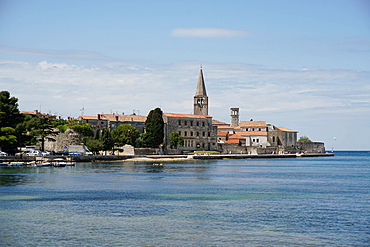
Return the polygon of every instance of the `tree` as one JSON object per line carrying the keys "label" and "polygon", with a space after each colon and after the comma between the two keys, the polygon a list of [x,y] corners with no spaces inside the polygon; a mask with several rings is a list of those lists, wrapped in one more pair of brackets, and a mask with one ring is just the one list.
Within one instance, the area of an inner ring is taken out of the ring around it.
{"label": "tree", "polygon": [[89,123],[84,123],[82,124],[77,124],[69,126],[70,129],[72,129],[86,137],[87,136],[94,136],[94,131],[92,127]]}
{"label": "tree", "polygon": [[16,137],[22,134],[18,132],[17,125],[23,121],[23,115],[19,113],[18,104],[18,99],[14,97],[10,97],[10,93],[7,91],[1,91],[0,94],[0,150],[7,152],[14,153],[18,144],[18,139],[20,139]]}
{"label": "tree", "polygon": [[307,136],[303,136],[299,138],[298,142],[312,142]]}
{"label": "tree", "polygon": [[109,128],[104,128],[101,135],[100,140],[102,142],[103,146],[102,150],[107,151],[112,149],[114,145],[114,142],[111,135]]}
{"label": "tree", "polygon": [[140,137],[140,133],[138,129],[128,124],[123,124],[112,130],[111,133],[113,139],[116,145],[122,146],[126,144],[129,144],[133,146],[136,146],[136,140]]}
{"label": "tree", "polygon": [[171,148],[173,148],[177,149],[178,145],[184,145],[184,141],[183,137],[181,137],[179,133],[175,132],[174,132],[170,134],[169,139],[170,144]]}
{"label": "tree", "polygon": [[160,108],[156,108],[156,109],[150,111],[148,115],[147,119],[145,123],[146,130],[146,134],[144,136],[144,141],[146,146],[149,147],[158,148],[160,144],[164,143],[163,142],[164,134],[164,123],[162,114],[163,114],[162,110]]}
{"label": "tree", "polygon": [[45,138],[48,136],[52,136],[57,135],[58,131],[57,127],[58,123],[55,116],[43,116],[41,117],[33,117],[29,119],[26,123],[26,128],[29,132],[29,134],[32,138],[32,139],[35,144],[38,141],[42,142],[41,143],[41,151],[44,151]]}
{"label": "tree", "polygon": [[95,154],[101,150],[103,150],[103,144],[100,140],[96,140],[90,137],[88,137],[84,139],[84,143],[89,150]]}

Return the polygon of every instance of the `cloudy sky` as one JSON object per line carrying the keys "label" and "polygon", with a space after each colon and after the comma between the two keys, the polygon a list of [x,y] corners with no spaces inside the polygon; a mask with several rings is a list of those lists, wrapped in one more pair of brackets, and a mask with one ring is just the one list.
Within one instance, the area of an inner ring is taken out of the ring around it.
{"label": "cloudy sky", "polygon": [[285,0],[234,0],[230,1],[206,0],[150,0],[120,1],[68,0],[58,1],[0,0],[0,90],[6,90],[19,99],[20,111],[40,111],[59,115],[64,118],[85,115],[95,116],[99,113],[118,113],[147,115],[150,110],[160,106],[164,112],[181,113],[193,113],[192,103],[200,67],[202,65],[210,103],[210,114],[217,120],[229,122],[229,107],[240,107],[241,120],[264,120],[269,123],[299,131],[299,136],[307,136],[312,140],[325,142],[327,150],[370,150],[370,2],[366,0],[317,0],[307,1]]}

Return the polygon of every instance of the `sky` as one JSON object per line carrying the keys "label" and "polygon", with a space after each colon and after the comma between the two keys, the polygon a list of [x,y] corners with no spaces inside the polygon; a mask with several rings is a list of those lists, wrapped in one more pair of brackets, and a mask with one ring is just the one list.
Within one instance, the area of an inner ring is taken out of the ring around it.
{"label": "sky", "polygon": [[18,99],[20,111],[38,110],[63,117],[94,116],[100,113],[136,114],[147,115],[151,110],[159,106],[164,112],[193,114],[193,100],[200,68],[202,68],[209,98],[209,114],[215,119],[230,123],[230,107],[240,107],[240,121],[262,120],[279,127],[284,127],[298,131],[298,136],[307,136],[313,141],[325,142],[326,150],[370,150],[370,1],[366,0],[233,0],[229,1],[207,0],[140,0],[130,1],[62,0],[0,0],[0,90],[5,90]]}

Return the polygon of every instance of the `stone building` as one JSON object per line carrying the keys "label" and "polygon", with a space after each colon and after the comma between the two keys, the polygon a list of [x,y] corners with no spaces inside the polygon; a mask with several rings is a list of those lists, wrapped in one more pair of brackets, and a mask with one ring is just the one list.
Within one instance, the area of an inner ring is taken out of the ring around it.
{"label": "stone building", "polygon": [[107,127],[112,130],[123,124],[128,124],[136,128],[143,134],[145,130],[145,126],[146,116],[137,115],[135,114],[128,115],[110,114],[99,114],[96,116],[81,116],[77,119],[84,121],[83,122],[91,124],[95,130],[98,129],[102,129]]}
{"label": "stone building", "polygon": [[201,68],[194,98],[194,114],[163,113],[163,118],[165,125],[165,146],[169,147],[169,137],[171,133],[176,132],[182,136],[184,140],[184,146],[178,146],[178,149],[183,150],[217,150],[217,126],[214,126],[212,117],[208,115],[208,98],[202,70]]}
{"label": "stone building", "polygon": [[232,124],[219,124],[216,119],[214,121],[218,128],[218,140],[221,150],[235,153],[244,152],[251,153],[251,148],[269,148],[265,150],[276,152],[279,151],[295,152],[299,150],[297,143],[297,131],[292,130],[282,127],[277,127],[270,124],[266,124],[266,121],[239,121],[239,108],[230,108],[230,120]]}
{"label": "stone building", "polygon": [[177,148],[183,150],[217,150],[217,127],[212,125],[212,117],[205,115],[178,114],[170,113],[163,113],[163,117],[165,125],[165,132],[164,130],[165,138],[165,144],[168,148],[169,144],[169,137],[171,133],[176,132],[183,137],[184,141],[184,145]]}

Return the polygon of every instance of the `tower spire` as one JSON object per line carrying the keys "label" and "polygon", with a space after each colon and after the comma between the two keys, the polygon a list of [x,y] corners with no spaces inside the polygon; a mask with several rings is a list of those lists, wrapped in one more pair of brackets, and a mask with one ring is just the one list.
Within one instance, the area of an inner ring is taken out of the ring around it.
{"label": "tower spire", "polygon": [[202,70],[202,66],[200,69],[200,74],[199,74],[197,86],[195,96],[207,96],[205,84]]}
{"label": "tower spire", "polygon": [[194,114],[197,115],[208,115],[208,96],[207,96],[205,84],[203,74],[202,68],[201,66],[198,80],[198,81],[194,98]]}

